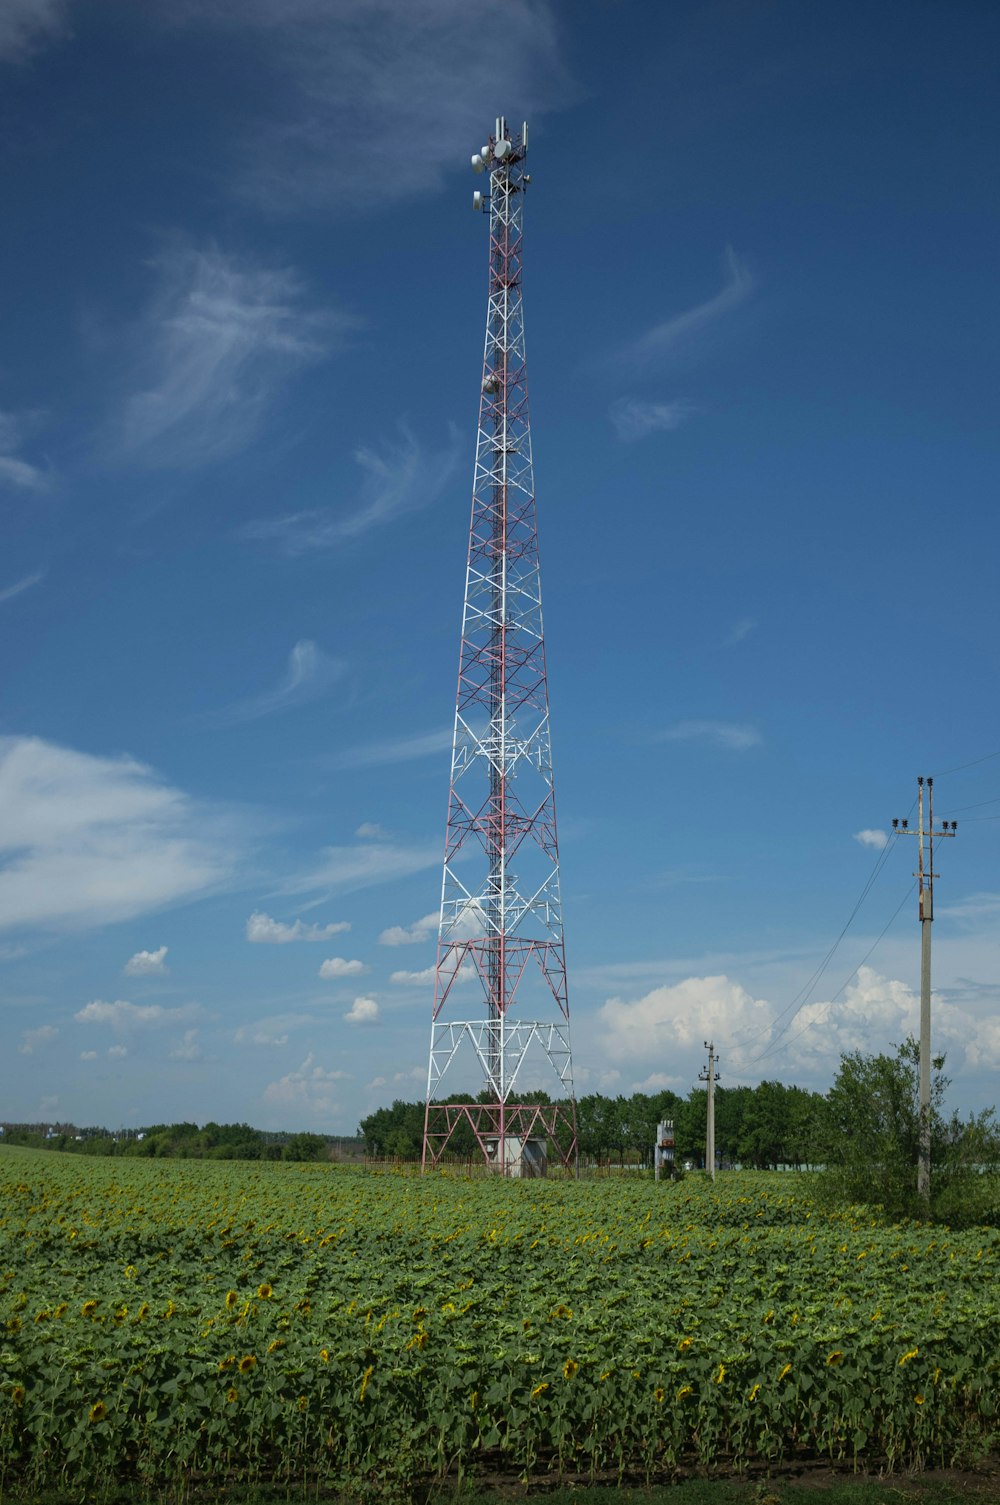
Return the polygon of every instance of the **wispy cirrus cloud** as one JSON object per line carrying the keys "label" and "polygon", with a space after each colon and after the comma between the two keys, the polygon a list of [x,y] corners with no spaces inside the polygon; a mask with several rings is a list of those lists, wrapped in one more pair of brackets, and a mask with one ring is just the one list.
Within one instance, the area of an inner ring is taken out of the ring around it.
{"label": "wispy cirrus cloud", "polygon": [[264,77],[252,123],[236,149],[226,187],[274,215],[310,213],[351,214],[439,189],[453,164],[477,149],[492,128],[493,101],[502,101],[516,123],[563,106],[575,93],[561,56],[554,10],[547,0],[506,0],[503,11],[503,47],[484,46],[482,13],[462,0],[321,0],[179,0],[168,9],[168,24],[226,28],[228,48],[242,47]]}
{"label": "wispy cirrus cloud", "polygon": [[196,1060],[202,1058],[202,1050],[197,1038],[199,1033],[198,1028],[192,1028],[185,1031],[182,1038],[169,1053],[170,1059],[183,1060]]}
{"label": "wispy cirrus cloud", "polygon": [[298,918],[291,924],[275,920],[264,912],[254,911],[246,922],[246,940],[258,944],[286,944],[300,942],[320,942],[351,929],[351,921],[332,922],[325,925],[307,923]]}
{"label": "wispy cirrus cloud", "polygon": [[[18,452],[22,448],[29,433],[38,426],[42,416],[37,413],[18,413],[0,410],[0,485],[17,490],[39,493],[47,490],[51,483],[51,476],[49,471],[24,459]],[[13,590],[13,594],[28,586],[20,585]],[[36,583],[33,578],[28,583]]]}
{"label": "wispy cirrus cloud", "polygon": [[313,1022],[313,1015],[299,1012],[290,1012],[282,1014],[269,1016],[239,1027],[233,1034],[234,1043],[265,1047],[281,1047],[287,1044],[291,1033]]}
{"label": "wispy cirrus cloud", "polygon": [[442,728],[435,731],[379,741],[346,749],[339,753],[325,756],[323,760],[324,766],[336,771],[384,766],[416,760],[443,752],[452,747],[453,733],[452,728]]}
{"label": "wispy cirrus cloud", "polygon": [[68,0],[3,0],[0,10],[0,61],[19,63],[26,61],[46,42],[55,40],[68,31]]}
{"label": "wispy cirrus cloud", "polygon": [[37,1028],[22,1031],[21,1038],[21,1043],[18,1047],[19,1053],[26,1055],[30,1055],[56,1038],[60,1032],[55,1026],[44,1025]]}
{"label": "wispy cirrus cloud", "polygon": [[344,509],[311,509],[277,517],[253,520],[239,530],[243,538],[276,544],[280,552],[290,557],[340,547],[388,524],[401,515],[431,506],[446,492],[456,473],[462,449],[456,427],[450,424],[447,444],[440,450],[424,450],[404,424],[400,425],[398,440],[385,442],[380,450],[361,446],[353,457],[363,473],[360,487]]}
{"label": "wispy cirrus cloud", "polygon": [[246,446],[256,435],[283,386],[301,369],[325,357],[354,321],[343,313],[311,304],[305,285],[294,267],[270,265],[250,255],[226,252],[217,246],[175,245],[151,261],[156,283],[148,305],[127,336],[132,353],[132,389],[106,437],[111,457],[121,462],[168,468],[195,466],[223,458]]}
{"label": "wispy cirrus cloud", "polygon": [[618,353],[618,362],[635,367],[643,367],[682,350],[686,353],[722,319],[745,303],[756,290],[757,281],[744,262],[731,247],[726,247],[723,258],[724,281],[721,289],[709,299],[654,325],[642,335],[625,345]]}
{"label": "wispy cirrus cloud", "polygon": [[657,733],[657,740],[669,742],[696,742],[737,751],[743,751],[762,745],[763,738],[759,730],[750,724],[710,719],[694,719],[681,721]]}
{"label": "wispy cirrus cloud", "polygon": [[299,706],[322,696],[343,674],[344,666],[341,661],[328,655],[312,640],[300,640],[290,651],[285,672],[278,684],[271,689],[206,714],[205,719],[217,725],[229,725],[247,722]]}
{"label": "wispy cirrus cloud", "polygon": [[692,405],[682,400],[667,402],[654,402],[628,397],[623,397],[614,402],[609,411],[609,416],[619,439],[625,442],[633,442],[656,432],[668,432],[678,429],[696,410]]}
{"label": "wispy cirrus cloud", "polygon": [[340,1069],[326,1069],[317,1063],[314,1054],[310,1052],[298,1069],[265,1086],[263,1096],[264,1102],[299,1120],[304,1115],[314,1122],[328,1126],[340,1110],[341,1083],[350,1079],[350,1074]]}
{"label": "wispy cirrus cloud", "polygon": [[722,640],[722,647],[733,647],[744,641],[757,627],[757,619],[743,618],[735,622],[732,627]]}
{"label": "wispy cirrus cloud", "polygon": [[42,581],[45,577],[45,571],[36,571],[24,577],[12,585],[0,590],[0,604],[15,598]]}
{"label": "wispy cirrus cloud", "polygon": [[242,818],[204,806],[162,781],[151,768],[128,757],[104,758],[29,737],[0,737],[0,930],[39,926],[67,930],[84,929],[134,917],[227,885],[245,860],[249,833]]}
{"label": "wispy cirrus cloud", "polygon": [[321,851],[318,866],[286,884],[286,891],[298,893],[323,890],[340,893],[353,892],[410,875],[441,863],[441,848],[439,842],[405,846],[387,843],[327,847]]}

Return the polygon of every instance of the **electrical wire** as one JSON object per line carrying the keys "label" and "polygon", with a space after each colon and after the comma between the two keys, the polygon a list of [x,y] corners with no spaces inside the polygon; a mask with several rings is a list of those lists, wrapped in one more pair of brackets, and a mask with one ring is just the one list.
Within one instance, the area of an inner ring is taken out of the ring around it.
{"label": "electrical wire", "polygon": [[780,1047],[784,1048],[817,1023],[824,1021],[830,1008],[840,995],[857,975],[876,949],[914,891],[917,885],[913,883],[909,887],[888,921],[860,962],[826,1003],[822,1006],[827,1012],[808,1021],[792,1035],[786,1039],[782,1039],[792,1022],[791,1018],[777,1038],[765,1050],[748,1062],[742,1063],[742,1069],[747,1069],[771,1054]]}
{"label": "electrical wire", "polygon": [[954,815],[969,810],[983,808],[984,806],[996,803],[1000,803],[1000,796],[967,805],[964,807],[949,807],[950,813]]}
{"label": "electrical wire", "polygon": [[[806,1003],[810,994],[823,976],[881,871],[895,843],[897,833],[893,833],[878,854],[873,868],[841,931],[828,950],[822,961],[793,999],[772,1021],[772,1028],[789,1012],[797,1013]],[[748,1036],[732,1040],[727,1048],[732,1049],[747,1045],[761,1036],[757,1030]]]}
{"label": "electrical wire", "polygon": [[[777,1039],[750,1062],[743,1063],[743,1070],[772,1054],[780,1046],[784,1048],[815,1025],[825,1021],[832,1006],[865,965],[880,943],[917,887],[917,883],[912,883],[884,927],[854,970],[845,980],[823,1007],[824,1012],[809,1020],[791,1036],[782,1040],[792,1021],[791,1019]],[[1000,817],[985,817],[991,819]]]}
{"label": "electrical wire", "polygon": [[937,777],[943,777],[950,774],[962,771],[998,757],[1000,757],[1000,748],[996,751],[991,753],[954,767],[942,771]]}

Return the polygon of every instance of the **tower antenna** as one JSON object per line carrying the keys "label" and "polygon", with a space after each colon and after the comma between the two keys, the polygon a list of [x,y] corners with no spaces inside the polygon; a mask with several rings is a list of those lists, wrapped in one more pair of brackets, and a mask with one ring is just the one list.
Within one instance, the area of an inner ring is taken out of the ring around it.
{"label": "tower antenna", "polygon": [[[576,1168],[577,1140],[534,489],[521,290],[527,126],[517,136],[499,116],[494,133],[471,161],[487,186],[473,195],[473,208],[489,215],[489,290],[449,797],[422,1158],[425,1171],[471,1136],[488,1166],[507,1176],[544,1174],[551,1147],[567,1167]],[[475,1101],[440,1102],[445,1076],[458,1057],[471,1054],[483,1086]],[[483,1005],[475,1016],[463,1002],[476,986]],[[540,1065],[553,1090],[539,1091],[534,1071]]]}

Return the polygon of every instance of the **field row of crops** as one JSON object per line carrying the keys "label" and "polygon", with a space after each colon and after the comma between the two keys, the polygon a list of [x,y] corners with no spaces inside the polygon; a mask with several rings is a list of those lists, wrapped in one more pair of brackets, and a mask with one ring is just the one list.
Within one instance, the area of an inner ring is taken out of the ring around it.
{"label": "field row of crops", "polygon": [[0,1482],[7,1490],[62,1486],[84,1497],[111,1478],[176,1489],[191,1479],[312,1481],[363,1494],[471,1470],[665,1473],[688,1462],[741,1464],[821,1455],[840,1460],[948,1463],[988,1446],[996,1425],[1000,1360],[1000,1236],[881,1223],[861,1210],[825,1215],[778,1176],[729,1176],[717,1184],[488,1182],[375,1176],[323,1166],[68,1162],[28,1151],[0,1151]]}

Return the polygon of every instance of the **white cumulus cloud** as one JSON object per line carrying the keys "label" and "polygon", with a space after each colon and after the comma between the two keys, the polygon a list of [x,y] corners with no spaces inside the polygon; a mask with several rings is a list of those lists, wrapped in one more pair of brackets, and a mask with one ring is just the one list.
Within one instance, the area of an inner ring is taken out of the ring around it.
{"label": "white cumulus cloud", "polygon": [[[393,972],[390,977],[390,982],[397,985],[425,985],[434,983],[436,975],[436,966],[430,966],[424,969],[413,971],[401,970]],[[475,978],[477,974],[474,966],[466,964],[459,967],[452,980],[452,987]]]}
{"label": "white cumulus cloud", "polygon": [[107,1052],[107,1057],[113,1060],[126,1058],[128,1054],[128,1048],[122,1044],[117,1044],[110,1047]]}
{"label": "white cumulus cloud", "polygon": [[351,929],[351,923],[347,921],[333,922],[323,925],[306,923],[299,918],[290,924],[276,920],[263,912],[254,911],[246,922],[246,938],[249,942],[259,944],[286,944],[298,942],[320,942]]}
{"label": "white cumulus cloud", "polygon": [[888,843],[888,833],[883,829],[866,828],[854,833],[853,839],[863,846],[876,850],[882,850]]}
{"label": "white cumulus cloud", "polygon": [[379,944],[394,947],[410,944],[424,943],[437,934],[440,917],[439,913],[435,911],[414,922],[409,926],[392,926],[382,931],[378,938]]}
{"label": "white cumulus cloud", "polygon": [[355,999],[350,1009],[344,1016],[345,1022],[352,1025],[370,1025],[379,1022],[380,1010],[378,1002],[373,998],[362,996]]}
{"label": "white cumulus cloud", "polygon": [[108,1001],[94,1000],[76,1012],[74,1017],[77,1022],[87,1024],[107,1025],[118,1031],[138,1027],[151,1026],[155,1027],[185,1021],[198,1016],[201,1012],[200,1006],[195,1003],[169,1008],[157,1004],[137,1005],[125,1000]]}
{"label": "white cumulus cloud", "polygon": [[126,963],[123,969],[125,975],[131,976],[154,975],[168,975],[169,969],[165,963],[168,948],[164,945],[155,951],[141,950],[133,955]]}
{"label": "white cumulus cloud", "polygon": [[319,970],[320,979],[328,980],[359,975],[367,970],[363,962],[359,960],[334,957],[323,961]]}

